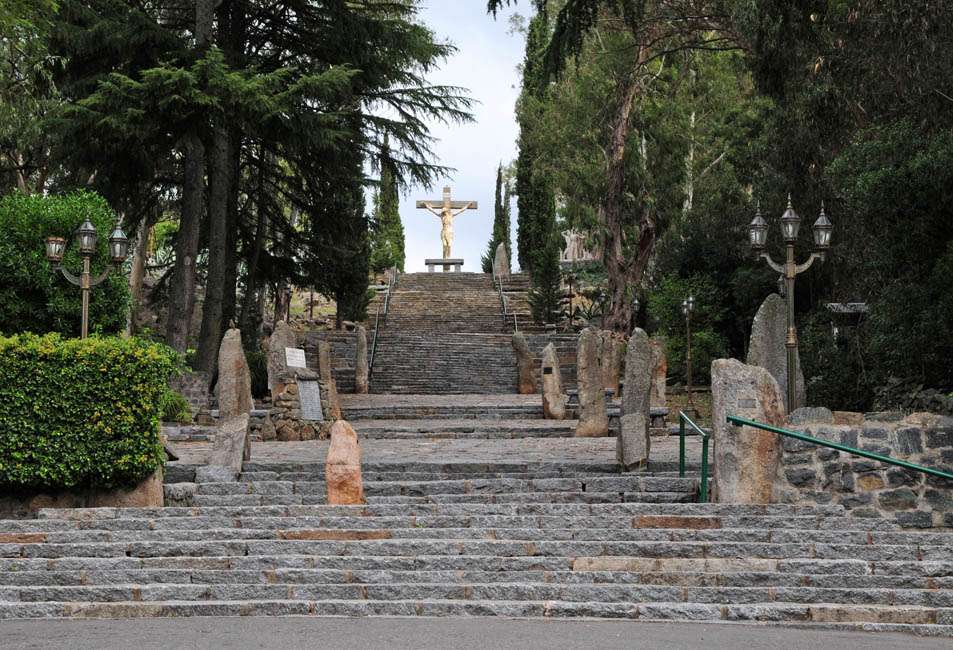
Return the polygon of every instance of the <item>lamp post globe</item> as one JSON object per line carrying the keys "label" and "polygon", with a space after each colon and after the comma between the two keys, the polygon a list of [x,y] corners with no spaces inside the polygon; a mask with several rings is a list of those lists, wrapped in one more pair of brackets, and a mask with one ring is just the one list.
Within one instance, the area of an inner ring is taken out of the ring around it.
{"label": "lamp post globe", "polygon": [[55,265],[59,265],[62,261],[66,245],[66,241],[63,237],[52,236],[45,239],[45,246],[46,258]]}
{"label": "lamp post globe", "polygon": [[801,219],[797,214],[793,208],[790,195],[789,194],[787,207],[781,218],[781,224],[782,236],[787,243],[793,243],[797,240]]}
{"label": "lamp post globe", "polygon": [[833,228],[833,224],[826,215],[823,203],[822,203],[820,215],[813,225],[813,234],[815,246],[819,251],[826,251],[830,246]]}
{"label": "lamp post globe", "polygon": [[77,228],[75,235],[75,240],[81,254],[85,256],[91,255],[95,252],[98,236],[96,229],[88,218]]}
{"label": "lamp post globe", "polygon": [[122,264],[128,256],[129,240],[118,223],[109,237],[109,251],[111,259],[114,264]]}
{"label": "lamp post globe", "polygon": [[752,249],[756,252],[761,252],[766,246],[768,229],[768,225],[761,212],[759,204],[755,217],[748,226],[749,234],[749,243]]}

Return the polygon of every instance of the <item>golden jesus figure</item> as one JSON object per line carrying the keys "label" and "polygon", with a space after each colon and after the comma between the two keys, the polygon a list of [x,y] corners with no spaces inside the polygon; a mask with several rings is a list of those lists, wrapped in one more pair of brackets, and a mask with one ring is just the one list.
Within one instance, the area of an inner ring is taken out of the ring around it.
{"label": "golden jesus figure", "polygon": [[475,210],[478,206],[477,201],[451,201],[451,191],[449,186],[443,188],[443,199],[439,201],[417,201],[416,208],[421,209],[426,209],[441,220],[441,240],[443,247],[443,259],[449,259],[451,255],[451,248],[453,240],[453,219],[466,210]]}

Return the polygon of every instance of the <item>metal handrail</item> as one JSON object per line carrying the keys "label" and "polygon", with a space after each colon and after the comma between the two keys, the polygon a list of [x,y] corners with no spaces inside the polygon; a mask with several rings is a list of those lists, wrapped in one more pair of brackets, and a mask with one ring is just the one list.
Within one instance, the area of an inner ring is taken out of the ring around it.
{"label": "metal handrail", "polygon": [[687,416],[683,411],[679,411],[679,477],[685,478],[685,446],[686,424],[696,431],[702,438],[701,476],[698,503],[708,503],[709,449],[709,441],[711,436]]}
{"label": "metal handrail", "polygon": [[817,438],[801,433],[727,414],[727,421],[732,424],[744,426],[749,426],[814,444],[888,464],[949,480],[953,480],[953,474],[940,470],[879,454],[854,448],[849,446]]}
{"label": "metal handrail", "polygon": [[386,324],[386,318],[389,308],[389,302],[393,289],[396,284],[399,272],[395,267],[393,276],[388,284],[383,304],[379,303],[375,320],[374,336],[372,344],[368,366],[368,379],[369,381],[373,373],[374,365],[376,354],[383,310],[383,319]]}

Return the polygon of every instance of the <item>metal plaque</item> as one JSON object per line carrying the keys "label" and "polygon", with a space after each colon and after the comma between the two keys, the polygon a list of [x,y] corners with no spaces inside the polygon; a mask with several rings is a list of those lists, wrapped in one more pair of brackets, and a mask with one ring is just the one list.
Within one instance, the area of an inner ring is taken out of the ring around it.
{"label": "metal plaque", "polygon": [[320,422],[324,420],[321,404],[321,394],[319,380],[307,380],[299,378],[298,383],[299,396],[301,407],[302,419],[307,420]]}
{"label": "metal plaque", "polygon": [[288,367],[301,368],[307,368],[306,361],[305,352],[303,349],[295,348],[289,348],[285,347],[286,360],[286,364]]}
{"label": "metal plaque", "polygon": [[551,367],[544,367],[543,370],[543,374],[545,375],[549,375],[553,374],[553,368]]}

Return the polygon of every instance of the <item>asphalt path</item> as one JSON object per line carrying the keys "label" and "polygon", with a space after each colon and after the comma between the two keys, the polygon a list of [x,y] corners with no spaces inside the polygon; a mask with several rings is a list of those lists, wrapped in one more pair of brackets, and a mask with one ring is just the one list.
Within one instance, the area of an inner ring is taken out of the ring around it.
{"label": "asphalt path", "polygon": [[123,620],[37,620],[0,622],[0,648],[6,650],[59,648],[107,650],[196,649],[251,648],[312,649],[463,650],[593,648],[601,650],[642,648],[707,650],[722,649],[738,650],[768,648],[775,650],[857,650],[953,648],[953,640],[876,632],[850,632],[819,629],[726,624],[654,623],[631,621],[545,621],[480,618],[264,618],[231,618],[135,619]]}

